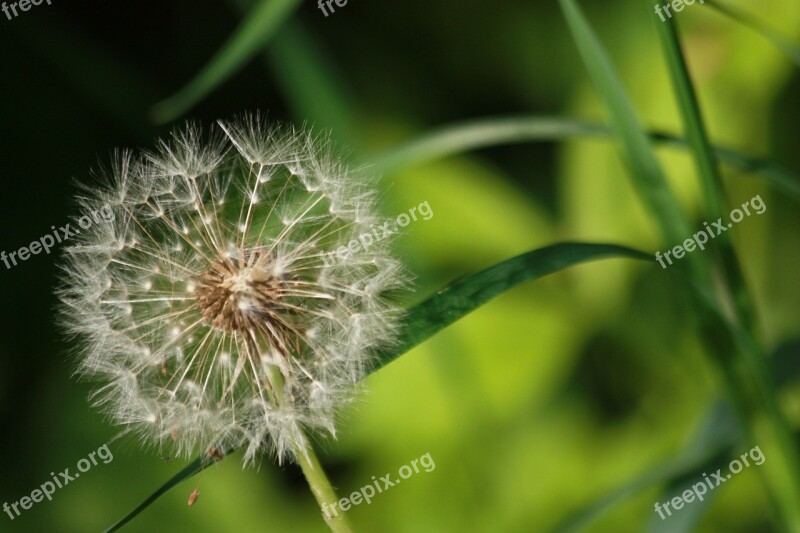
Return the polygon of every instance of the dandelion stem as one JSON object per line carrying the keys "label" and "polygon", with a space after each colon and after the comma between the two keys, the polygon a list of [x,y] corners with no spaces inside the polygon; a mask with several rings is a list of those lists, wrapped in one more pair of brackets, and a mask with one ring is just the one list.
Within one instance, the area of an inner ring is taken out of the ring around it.
{"label": "dandelion stem", "polygon": [[334,533],[352,533],[352,529],[342,510],[337,512],[334,506],[338,498],[315,453],[311,444],[308,444],[304,447],[299,447],[295,450],[297,459],[317,502],[322,510],[327,524]]}

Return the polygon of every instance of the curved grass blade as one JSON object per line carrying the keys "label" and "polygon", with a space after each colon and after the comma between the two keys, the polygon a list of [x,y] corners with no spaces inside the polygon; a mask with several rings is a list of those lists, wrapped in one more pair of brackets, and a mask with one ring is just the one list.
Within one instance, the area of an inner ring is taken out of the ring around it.
{"label": "curved grass blade", "polygon": [[[562,243],[535,250],[510,259],[471,276],[463,278],[412,309],[406,317],[399,347],[391,355],[387,352],[380,354],[370,373],[379,369],[463,316],[505,291],[522,282],[538,278],[570,266],[597,259],[618,257],[651,260],[651,255],[629,248],[612,244]],[[676,480],[721,461],[741,439],[741,431],[730,409],[720,404],[702,427],[692,444],[678,459],[660,465],[630,483],[575,513],[558,527],[557,531],[575,531],[583,529],[619,503],[658,483],[675,484]],[[108,533],[118,530],[176,485],[235,452],[229,449],[220,459],[200,457],[184,468],[121,520],[105,531]],[[778,387],[785,386],[800,376],[800,339],[780,347],[772,359],[773,378]],[[454,305],[450,313],[439,315],[449,298]]]}
{"label": "curved grass blade", "polygon": [[706,0],[706,3],[713,7],[721,13],[742,24],[749,27],[771,42],[794,62],[798,66],[800,66],[800,47],[793,43],[789,39],[767,24],[766,24],[749,14],[736,8],[727,5],[716,0]]}
{"label": "curved grass blade", "polygon": [[[611,139],[614,135],[613,129],[605,125],[571,118],[532,115],[526,116],[492,117],[456,123],[432,131],[416,139],[387,150],[373,159],[372,168],[379,174],[388,174],[408,166],[492,146],[540,141],[557,141],[581,137]],[[744,172],[760,174],[778,188],[800,201],[800,175],[782,167],[767,159],[748,156],[728,148],[713,146],[713,150],[719,160]],[[647,135],[654,143],[686,150],[688,144],[684,138],[664,132],[648,131]]]}
{"label": "curved grass blade", "polygon": [[226,451],[222,456],[214,456],[205,454],[188,465],[170,479],[163,485],[123,518],[119,521],[107,529],[104,533],[110,533],[119,529],[129,522],[163,495],[177,485],[214,464],[221,461],[226,457],[237,450],[234,449]]}
{"label": "curved grass blade", "polygon": [[589,261],[613,257],[653,260],[651,255],[627,247],[610,244],[578,243],[560,243],[532,251],[512,258],[456,281],[427,300],[412,308],[404,318],[398,344],[378,354],[370,372],[376,371],[469,313],[502,293],[523,282],[539,278],[571,266]]}
{"label": "curved grass blade", "polygon": [[439,128],[414,140],[388,150],[374,159],[373,168],[380,174],[392,172],[402,167],[477,149],[505,144],[557,140],[582,136],[612,137],[613,131],[608,127],[575,119],[544,116],[511,116],[488,118],[457,123],[449,126]]}
{"label": "curved grass blade", "polygon": [[159,123],[164,123],[179,117],[232,75],[265,46],[273,36],[277,30],[291,15],[299,5],[300,0],[261,0],[248,14],[235,32],[217,53],[195,77],[184,87],[174,95],[155,105],[151,113],[154,120]]}
{"label": "curved grass blade", "polygon": [[[540,277],[580,263],[604,258],[623,257],[650,260],[650,255],[627,247],[610,244],[562,243],[535,250],[507,260],[478,273],[458,280],[426,301],[413,308],[405,317],[399,344],[379,355],[369,373],[376,371],[420,343],[493,298],[522,282]],[[107,533],[118,530],[173,487],[234,452],[230,449],[219,459],[201,457],[183,469],[121,520],[106,531]]]}

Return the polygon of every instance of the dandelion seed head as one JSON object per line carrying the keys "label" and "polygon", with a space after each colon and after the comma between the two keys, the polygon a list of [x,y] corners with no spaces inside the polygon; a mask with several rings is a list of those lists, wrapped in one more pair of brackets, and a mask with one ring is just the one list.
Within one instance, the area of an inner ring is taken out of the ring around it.
{"label": "dandelion seed head", "polygon": [[151,153],[117,153],[105,187],[85,190],[80,203],[87,208],[111,207],[114,222],[95,225],[75,238],[65,252],[61,296],[63,328],[82,339],[78,374],[99,383],[91,399],[118,424],[139,435],[143,442],[160,448],[173,446],[175,456],[188,456],[212,449],[244,448],[245,465],[264,453],[273,453],[279,461],[292,459],[310,431],[335,435],[334,410],[351,399],[375,349],[393,341],[399,311],[385,295],[406,283],[404,269],[391,256],[387,238],[331,266],[325,263],[322,252],[335,250],[358,238],[365,225],[377,223],[376,197],[369,181],[350,172],[335,155],[327,139],[307,132],[270,127],[262,116],[253,115],[220,124],[208,135],[195,125],[176,132]]}

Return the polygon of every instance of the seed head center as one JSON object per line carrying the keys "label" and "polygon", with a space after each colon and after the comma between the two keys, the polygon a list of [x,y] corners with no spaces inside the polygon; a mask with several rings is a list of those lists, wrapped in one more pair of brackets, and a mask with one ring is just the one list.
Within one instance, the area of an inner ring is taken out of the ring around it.
{"label": "seed head center", "polygon": [[212,262],[208,270],[200,276],[197,291],[197,303],[201,309],[203,318],[214,327],[228,331],[237,331],[249,329],[260,329],[264,321],[274,317],[280,304],[283,283],[281,279],[269,273],[266,254],[251,252],[238,258],[219,258]]}

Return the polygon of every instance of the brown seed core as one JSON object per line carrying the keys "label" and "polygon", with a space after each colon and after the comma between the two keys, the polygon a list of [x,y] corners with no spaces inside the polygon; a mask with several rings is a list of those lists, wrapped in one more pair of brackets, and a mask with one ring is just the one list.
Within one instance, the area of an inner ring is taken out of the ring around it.
{"label": "brown seed core", "polygon": [[275,319],[274,331],[281,330],[276,312],[280,307],[282,280],[278,277],[269,274],[266,269],[267,255],[256,252],[252,252],[241,258],[219,258],[212,263],[209,269],[200,276],[197,292],[197,301],[205,320],[215,327],[228,331],[237,331],[253,329],[262,330],[266,328],[265,320]]}

